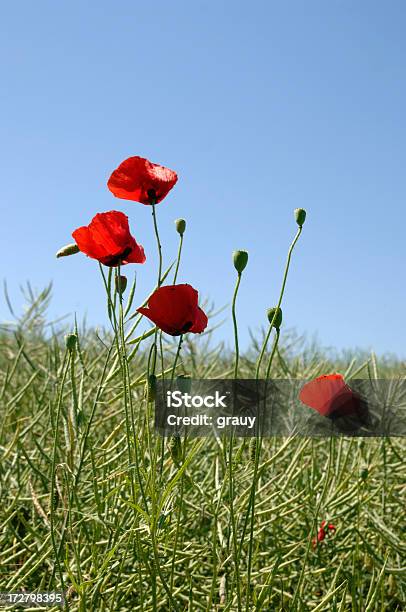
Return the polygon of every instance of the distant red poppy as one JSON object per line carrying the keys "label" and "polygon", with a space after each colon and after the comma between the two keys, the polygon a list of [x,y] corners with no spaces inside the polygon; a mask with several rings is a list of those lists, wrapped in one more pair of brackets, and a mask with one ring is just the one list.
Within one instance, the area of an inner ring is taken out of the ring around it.
{"label": "distant red poppy", "polygon": [[131,263],[144,263],[146,260],[143,247],[136,242],[129,229],[128,218],[124,213],[117,211],[111,211],[96,214],[89,225],[80,227],[73,232],[72,235],[80,250],[88,256],[109,267]]}
{"label": "distant red poppy", "polygon": [[317,533],[317,537],[313,537],[312,540],[312,544],[313,548],[315,548],[319,542],[323,541],[327,535],[328,531],[332,531],[334,533],[336,530],[335,526],[331,523],[327,525],[326,521],[322,521],[319,528]]}
{"label": "distant red poppy", "polygon": [[136,310],[150,319],[159,328],[163,331],[173,336],[177,336],[187,332],[198,333],[202,333],[207,326],[208,322],[207,316],[198,305],[198,292],[190,284],[181,284],[164,286],[157,289],[148,300],[148,307],[141,307]]}
{"label": "distant red poppy", "polygon": [[328,417],[352,415],[358,413],[359,403],[358,398],[346,384],[341,374],[330,374],[321,376],[305,384],[298,395],[301,402],[314,409],[322,415]]}
{"label": "distant red poppy", "polygon": [[109,179],[107,185],[110,191],[117,197],[122,199],[136,201],[148,205],[155,204],[163,200],[176,183],[178,179],[176,172],[167,168],[151,162],[144,158],[135,156],[127,159],[120,164],[116,170],[114,170]]}

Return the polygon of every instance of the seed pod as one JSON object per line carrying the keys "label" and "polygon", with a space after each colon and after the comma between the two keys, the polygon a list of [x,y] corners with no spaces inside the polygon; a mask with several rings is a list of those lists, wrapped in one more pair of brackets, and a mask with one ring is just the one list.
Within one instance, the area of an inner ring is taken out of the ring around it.
{"label": "seed pod", "polygon": [[295,220],[299,227],[302,227],[305,221],[306,217],[306,213],[305,209],[301,208],[298,208],[294,210]]}
{"label": "seed pod", "polygon": [[219,591],[219,595],[220,605],[225,605],[226,601],[226,575],[224,574],[220,579]]}
{"label": "seed pod", "polygon": [[257,438],[255,437],[250,440],[249,449],[249,455],[250,461],[254,463],[256,459],[257,447]]}
{"label": "seed pod", "polygon": [[233,259],[234,267],[240,275],[245,268],[248,262],[248,252],[243,250],[238,250],[233,252]]}
{"label": "seed pod", "polygon": [[59,250],[56,254],[56,257],[59,258],[69,256],[78,253],[80,249],[79,248],[76,243],[72,243],[67,245],[66,245]]}
{"label": "seed pod", "polygon": [[49,498],[48,505],[49,513],[54,512],[55,512],[58,506],[59,496],[57,489],[55,488],[53,493],[53,497],[50,493]]}
{"label": "seed pod", "polygon": [[175,465],[179,467],[182,457],[182,445],[180,437],[177,435],[175,435],[170,438],[168,445],[168,449],[173,461]]}
{"label": "seed pod", "polygon": [[148,403],[151,403],[155,401],[156,395],[157,378],[155,374],[150,374],[148,377],[146,384],[145,394]]}
{"label": "seed pod", "polygon": [[176,230],[181,237],[184,233],[186,228],[186,222],[184,219],[180,218],[180,219],[175,220],[175,224]]}

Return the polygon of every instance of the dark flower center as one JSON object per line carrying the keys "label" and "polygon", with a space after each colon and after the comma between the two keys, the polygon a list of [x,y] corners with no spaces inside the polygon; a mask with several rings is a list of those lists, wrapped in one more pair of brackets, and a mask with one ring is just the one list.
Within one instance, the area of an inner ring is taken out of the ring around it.
{"label": "dark flower center", "polygon": [[147,192],[147,194],[150,199],[151,203],[155,203],[156,199],[157,199],[156,190],[151,188]]}
{"label": "dark flower center", "polygon": [[182,332],[183,333],[184,333],[190,330],[190,329],[193,325],[193,322],[188,321],[190,322],[185,323],[181,330]]}
{"label": "dark flower center", "polygon": [[117,255],[113,256],[109,256],[103,259],[103,261],[104,265],[112,267],[112,266],[116,266],[126,259],[130,253],[131,253],[132,249],[131,247],[127,247],[127,248],[123,250],[123,252]]}

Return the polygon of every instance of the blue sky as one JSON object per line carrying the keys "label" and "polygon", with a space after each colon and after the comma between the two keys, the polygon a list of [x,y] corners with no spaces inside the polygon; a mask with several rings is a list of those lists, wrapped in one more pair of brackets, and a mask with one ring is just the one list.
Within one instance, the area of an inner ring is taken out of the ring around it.
{"label": "blue sky", "polygon": [[[248,328],[257,329],[265,322],[265,310],[277,301],[287,249],[296,229],[292,210],[301,205],[309,214],[294,257],[284,303],[284,324],[319,340],[324,347],[363,347],[406,356],[405,295],[406,140],[405,117],[406,4],[402,1],[236,1],[76,2],[16,1],[2,4],[0,24],[1,81],[0,128],[1,276],[8,281],[10,293],[18,309],[22,302],[18,288],[27,278],[38,288],[54,280],[53,316],[76,312],[96,324],[107,323],[97,263],[81,255],[58,261],[53,256],[60,246],[71,241],[71,230],[90,221],[95,212],[116,209],[128,214],[133,235],[145,248],[148,260],[145,266],[130,266],[137,271],[139,304],[150,289],[156,275],[156,252],[149,207],[113,198],[105,185],[111,171],[126,157],[139,154],[178,171],[179,183],[157,209],[166,263],[176,256],[177,240],[172,220],[184,216],[188,224],[179,282],[189,282],[220,306],[230,301],[235,278],[230,255],[235,248],[247,249],[250,255],[237,307],[243,347],[249,343]],[[232,339],[230,320],[217,333],[218,338]],[[0,319],[9,318],[5,305],[1,302]]]}

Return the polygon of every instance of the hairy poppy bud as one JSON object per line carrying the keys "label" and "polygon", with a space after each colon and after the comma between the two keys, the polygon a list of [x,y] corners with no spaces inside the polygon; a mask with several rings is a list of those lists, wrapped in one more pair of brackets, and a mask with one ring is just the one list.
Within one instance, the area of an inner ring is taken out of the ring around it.
{"label": "hairy poppy bud", "polygon": [[175,224],[176,230],[179,234],[181,237],[184,233],[186,228],[186,222],[184,219],[180,218],[180,219],[175,220]]}
{"label": "hairy poppy bud", "polygon": [[302,208],[296,208],[294,212],[296,222],[298,225],[298,226],[302,227],[305,221],[306,217],[306,211]]}
{"label": "hairy poppy bud", "polygon": [[78,338],[76,334],[74,333],[70,333],[65,336],[65,344],[67,349],[71,352],[75,350]]}
{"label": "hairy poppy bud", "polygon": [[122,294],[125,292],[127,285],[127,277],[123,275],[121,275],[115,277],[115,288],[117,293]]}
{"label": "hairy poppy bud", "polygon": [[146,392],[147,402],[150,403],[154,401],[155,401],[156,393],[157,379],[156,375],[152,374],[151,373],[148,377],[146,385]]}
{"label": "hairy poppy bud", "polygon": [[[277,307],[273,307],[268,309],[267,314],[269,322],[277,330],[279,330],[282,323],[282,309],[278,307],[278,312],[276,308]],[[276,316],[275,315],[277,312]],[[273,325],[272,323],[273,320]]]}
{"label": "hairy poppy bud", "polygon": [[59,250],[56,254],[57,259],[58,258],[68,256],[75,254],[79,252],[79,249],[76,243],[73,243],[66,245]]}
{"label": "hairy poppy bud", "polygon": [[248,262],[248,252],[243,250],[238,250],[233,252],[233,259],[234,267],[240,275],[245,268]]}

